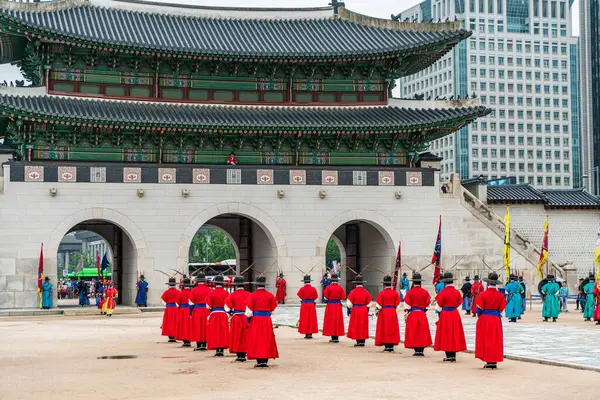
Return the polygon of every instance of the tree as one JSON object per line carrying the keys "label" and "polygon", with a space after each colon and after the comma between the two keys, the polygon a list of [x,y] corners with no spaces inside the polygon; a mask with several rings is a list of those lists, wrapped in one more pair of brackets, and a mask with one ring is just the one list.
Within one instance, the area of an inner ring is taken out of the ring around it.
{"label": "tree", "polygon": [[189,253],[189,262],[192,263],[204,263],[202,262],[212,263],[236,258],[234,247],[230,239],[226,236],[224,232],[219,229],[203,229],[197,233],[192,240]]}
{"label": "tree", "polygon": [[330,238],[327,245],[326,250],[326,265],[328,269],[332,267],[332,261],[335,260],[339,263],[340,261],[341,263],[341,253],[339,248],[337,244],[333,239],[334,238]]}

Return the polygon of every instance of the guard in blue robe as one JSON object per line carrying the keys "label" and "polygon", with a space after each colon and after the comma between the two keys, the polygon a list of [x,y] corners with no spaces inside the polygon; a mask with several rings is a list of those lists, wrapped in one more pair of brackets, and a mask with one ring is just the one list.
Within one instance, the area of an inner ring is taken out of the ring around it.
{"label": "guard in blue robe", "polygon": [[507,302],[506,309],[506,317],[510,319],[510,322],[517,322],[517,318],[521,317],[522,311],[522,303],[523,289],[521,285],[517,282],[517,276],[513,274],[510,274],[510,282],[505,285],[505,290]]}
{"label": "guard in blue robe", "polygon": [[81,277],[80,280],[78,284],[77,284],[79,300],[79,305],[83,307],[84,306],[90,305],[89,299],[88,296],[88,289],[87,282],[84,281]]}
{"label": "guard in blue robe", "polygon": [[547,322],[549,318],[553,318],[553,322],[556,322],[560,311],[559,304],[559,299],[558,295],[560,287],[555,281],[554,275],[548,275],[547,279],[547,283],[541,288],[541,292],[544,299],[542,311],[542,315],[544,319],[544,322]]}
{"label": "guard in blue robe", "polygon": [[139,307],[147,307],[147,295],[149,283],[145,281],[145,279],[144,275],[141,275],[139,280],[137,283],[137,293],[135,302],[138,306]]}
{"label": "guard in blue robe", "polygon": [[584,321],[591,321],[594,315],[595,303],[594,293],[595,279],[593,273],[590,273],[589,278],[589,282],[583,288],[583,292],[585,296],[585,305],[583,306],[584,316]]}
{"label": "guard in blue robe", "polygon": [[440,281],[434,286],[436,294],[437,294],[442,290],[445,288],[445,283]]}
{"label": "guard in blue robe", "polygon": [[102,305],[103,296],[104,288],[105,288],[102,282],[98,281],[98,285],[96,289],[96,305],[98,309],[101,309]]}
{"label": "guard in blue robe", "polygon": [[52,293],[53,289],[53,285],[50,283],[50,279],[46,276],[42,285],[42,308],[44,309],[48,309],[52,308],[53,302]]}
{"label": "guard in blue robe", "polygon": [[324,302],[326,301],[324,295],[325,290],[331,283],[332,282],[328,273],[326,273],[323,277],[321,281],[322,291],[322,303],[326,303]]}

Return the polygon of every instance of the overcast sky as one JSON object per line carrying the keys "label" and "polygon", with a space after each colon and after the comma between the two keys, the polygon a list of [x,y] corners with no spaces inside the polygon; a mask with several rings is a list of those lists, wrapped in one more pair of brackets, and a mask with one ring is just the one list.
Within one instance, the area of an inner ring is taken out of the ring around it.
{"label": "overcast sky", "polygon": [[[219,0],[163,0],[163,2],[170,3],[206,5],[232,6],[255,7],[304,7],[323,6],[328,4],[329,0]],[[421,2],[423,0],[404,0],[400,1],[386,0],[345,0],[346,7],[351,10],[362,14],[389,19],[391,14],[396,14],[412,6]],[[0,65],[0,81],[13,81],[16,79],[22,79],[18,69],[9,65]],[[572,10],[573,20],[573,34],[579,35],[579,0],[575,0]]]}

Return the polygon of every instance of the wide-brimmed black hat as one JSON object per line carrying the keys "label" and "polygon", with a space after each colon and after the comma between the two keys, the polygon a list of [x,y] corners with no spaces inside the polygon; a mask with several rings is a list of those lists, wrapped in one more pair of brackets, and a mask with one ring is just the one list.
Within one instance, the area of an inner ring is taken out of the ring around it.
{"label": "wide-brimmed black hat", "polygon": [[284,276],[284,275],[282,272],[277,275],[281,278],[285,277]]}
{"label": "wide-brimmed black hat", "polygon": [[266,277],[264,276],[260,276],[256,278],[254,282],[251,283],[257,286],[262,287],[266,286]]}
{"label": "wide-brimmed black hat", "polygon": [[340,279],[338,275],[334,273],[333,275],[332,273],[330,280],[333,281],[334,281],[338,282]]}
{"label": "wide-brimmed black hat", "polygon": [[421,284],[422,280],[422,275],[419,273],[413,273],[412,280],[412,282],[417,284]]}
{"label": "wide-brimmed black hat", "polygon": [[479,275],[475,275],[474,277],[474,281],[479,281],[480,279]]}
{"label": "wide-brimmed black hat", "polygon": [[214,279],[214,283],[217,285],[223,285],[224,283],[224,279],[223,275],[216,275]]}
{"label": "wide-brimmed black hat", "polygon": [[452,273],[448,272],[445,272],[443,276],[441,280],[440,280],[441,282],[450,283],[455,281],[455,278],[454,278]]}
{"label": "wide-brimmed black hat", "polygon": [[[392,284],[392,277],[388,275],[387,275],[383,277],[383,285],[386,286],[391,286]],[[406,274],[403,275],[406,276]]]}
{"label": "wide-brimmed black hat", "polygon": [[366,282],[363,277],[362,275],[357,275],[353,281],[352,282],[353,284],[362,285]]}
{"label": "wide-brimmed black hat", "polygon": [[192,286],[190,278],[187,278],[183,279],[183,281],[182,285],[185,287],[192,287],[193,285]]}
{"label": "wide-brimmed black hat", "polygon": [[176,286],[176,279],[174,277],[170,277],[167,283],[166,284],[170,286]]}
{"label": "wide-brimmed black hat", "polygon": [[305,283],[308,283],[312,281],[311,276],[309,275],[305,275],[303,279],[304,284]]}
{"label": "wide-brimmed black hat", "polygon": [[205,282],[206,280],[206,274],[202,272],[201,272],[196,275],[195,280],[197,282]]}
{"label": "wide-brimmed black hat", "polygon": [[471,280],[469,276],[468,275],[465,279],[465,281],[470,281]]}
{"label": "wide-brimmed black hat", "polygon": [[44,281],[48,281],[51,279],[49,277],[45,277],[44,280]]}
{"label": "wide-brimmed black hat", "polygon": [[403,273],[403,277],[407,277],[407,273]]}
{"label": "wide-brimmed black hat", "polygon": [[502,283],[503,282],[499,281],[499,277],[497,273],[493,272],[488,275],[488,278],[484,278],[484,281],[487,283],[491,285],[495,285],[502,284]]}
{"label": "wide-brimmed black hat", "polygon": [[509,276],[509,280],[516,280],[519,278],[516,275],[511,273]]}
{"label": "wide-brimmed black hat", "polygon": [[555,276],[551,274],[549,274],[546,279],[549,281],[553,281],[555,280]]}
{"label": "wide-brimmed black hat", "polygon": [[145,279],[145,277],[142,273],[142,275],[140,275],[140,279]]}
{"label": "wide-brimmed black hat", "polygon": [[589,272],[589,277],[588,275],[589,279],[594,279],[595,277],[594,278],[594,274],[593,272]]}
{"label": "wide-brimmed black hat", "polygon": [[248,283],[246,282],[244,277],[242,276],[236,276],[234,279],[232,284],[236,286],[243,286]]}
{"label": "wide-brimmed black hat", "polygon": [[524,280],[524,277],[523,276],[519,276],[518,280],[520,281],[520,282]]}

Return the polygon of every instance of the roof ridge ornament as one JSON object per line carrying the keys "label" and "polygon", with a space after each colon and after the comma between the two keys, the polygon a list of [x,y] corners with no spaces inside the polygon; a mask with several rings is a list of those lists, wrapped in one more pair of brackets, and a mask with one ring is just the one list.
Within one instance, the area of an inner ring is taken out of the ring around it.
{"label": "roof ridge ornament", "polygon": [[334,10],[334,14],[338,16],[338,12],[339,8],[345,8],[345,2],[340,1],[336,0],[331,0],[331,1],[328,5],[332,6]]}

